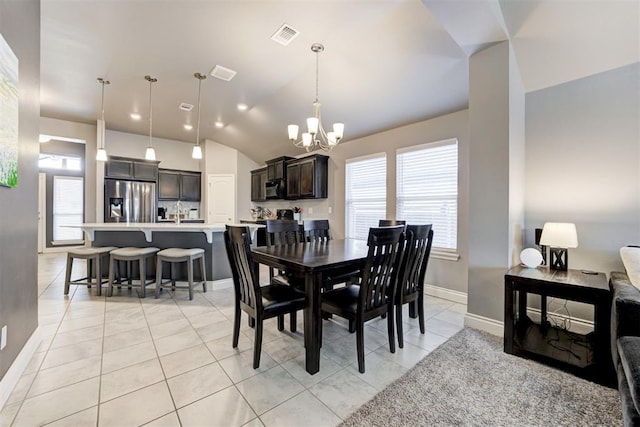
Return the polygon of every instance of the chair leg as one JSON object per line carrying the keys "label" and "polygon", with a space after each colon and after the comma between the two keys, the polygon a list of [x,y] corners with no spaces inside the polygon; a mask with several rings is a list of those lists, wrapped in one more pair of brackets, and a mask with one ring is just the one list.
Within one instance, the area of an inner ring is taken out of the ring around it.
{"label": "chair leg", "polygon": [[349,320],[348,332],[353,333],[356,331],[355,322],[354,320]]}
{"label": "chair leg", "polygon": [[188,278],[189,298],[191,300],[193,300],[193,292],[194,280],[193,263],[192,259],[187,261]]}
{"label": "chair leg", "polygon": [[97,255],[93,262],[95,267],[96,273],[97,295],[101,297],[102,289],[102,274],[101,263],[101,259],[100,255]]}
{"label": "chair leg", "polygon": [[421,334],[425,334],[425,317],[424,310],[423,293],[421,292],[418,297],[417,303],[418,305],[418,311],[419,325]]}
{"label": "chair leg", "polygon": [[297,315],[296,311],[292,311],[290,314],[290,330],[293,334],[294,333],[297,331]]}
{"label": "chair leg", "polygon": [[277,316],[277,325],[278,331],[283,331],[284,329],[284,315],[282,314]]}
{"label": "chair leg", "polygon": [[159,298],[162,282],[162,272],[163,262],[161,258],[157,256],[156,267],[156,280],[155,299]]}
{"label": "chair leg", "polygon": [[201,270],[202,282],[203,292],[206,292],[206,267],[205,260],[204,256],[201,256],[200,259],[200,266]]}
{"label": "chair leg", "polygon": [[255,328],[255,322],[256,324],[255,318],[253,318],[250,316],[249,315],[248,322],[249,327],[254,328]]}
{"label": "chair leg", "polygon": [[395,353],[395,339],[394,332],[393,305],[392,303],[388,303],[387,321],[388,327],[389,348],[391,353]]}
{"label": "chair leg", "polygon": [[65,276],[65,280],[64,295],[68,295],[69,291],[71,276],[71,272],[73,263],[73,259],[69,253],[67,256],[67,263]]}
{"label": "chair leg", "polygon": [[140,279],[140,283],[142,290],[142,298],[146,298],[146,270],[145,266],[146,262],[146,258],[142,256],[139,260]]}
{"label": "chair leg", "polygon": [[402,315],[402,304],[398,304],[396,307],[396,326],[398,338],[398,344],[400,348],[403,348],[403,336]]}
{"label": "chair leg", "polygon": [[255,333],[254,346],[254,350],[253,369],[259,369],[261,350],[262,339],[263,327],[263,322],[261,317],[256,322]]}
{"label": "chair leg", "polygon": [[358,368],[360,373],[365,373],[364,350],[364,326],[363,322],[357,321],[356,332],[357,350]]}
{"label": "chair leg", "polygon": [[232,345],[233,349],[238,347],[239,334],[240,330],[241,315],[241,311],[239,305],[236,300],[236,304],[234,314],[233,338]]}

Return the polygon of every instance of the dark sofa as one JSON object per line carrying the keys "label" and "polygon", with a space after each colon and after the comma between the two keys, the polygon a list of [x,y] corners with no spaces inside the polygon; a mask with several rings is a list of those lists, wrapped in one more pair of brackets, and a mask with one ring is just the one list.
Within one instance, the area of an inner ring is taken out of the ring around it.
{"label": "dark sofa", "polygon": [[610,278],[610,285],[613,295],[611,326],[611,350],[613,363],[616,370],[625,426],[640,426],[640,294],[640,290],[632,285],[627,274],[619,272],[612,272]]}

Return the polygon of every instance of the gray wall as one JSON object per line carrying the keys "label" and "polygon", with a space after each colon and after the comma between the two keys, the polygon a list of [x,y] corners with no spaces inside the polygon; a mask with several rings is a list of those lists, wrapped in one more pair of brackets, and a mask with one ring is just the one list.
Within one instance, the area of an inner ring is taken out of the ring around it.
{"label": "gray wall", "polygon": [[629,244],[640,244],[640,63],[631,65],[571,82],[527,94],[526,105],[527,114],[526,133],[526,244],[531,247],[534,243],[534,229],[547,222],[574,222],[577,228],[579,248],[569,250],[569,267],[609,272],[622,269],[618,251],[620,247]]}
{"label": "gray wall", "polygon": [[40,0],[0,0],[0,32],[19,59],[19,90],[20,98],[19,121],[19,187],[14,189],[0,187],[0,326],[8,325],[8,345],[0,354],[0,379],[3,377],[37,326],[37,211],[38,177],[37,160],[39,149],[38,137],[40,80]]}

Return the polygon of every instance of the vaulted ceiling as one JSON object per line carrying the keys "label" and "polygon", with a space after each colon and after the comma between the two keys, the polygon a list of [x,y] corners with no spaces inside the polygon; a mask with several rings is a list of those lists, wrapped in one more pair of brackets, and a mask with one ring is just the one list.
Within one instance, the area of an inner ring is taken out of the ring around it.
{"label": "vaulted ceiling", "polygon": [[[159,80],[153,87],[153,136],[195,143],[197,108],[188,113],[178,108],[181,102],[197,105],[198,83],[193,73],[208,73],[218,64],[238,72],[229,83],[209,76],[202,84],[201,136],[240,150],[258,162],[281,155],[301,153],[287,140],[286,125],[292,123],[303,125],[315,96],[315,56],[309,47],[318,41],[326,46],[319,58],[319,95],[325,127],[336,121],[345,122],[345,141],[466,108],[468,103],[468,56],[491,44],[510,38],[526,91],[537,90],[640,61],[640,3],[634,0],[335,0],[331,1],[165,0],[41,0],[41,115],[48,117],[93,124],[100,115],[101,86],[95,78],[102,77],[112,82],[105,89],[105,118],[108,129],[146,135],[148,131],[149,85],[143,76],[151,75]],[[299,34],[286,48],[270,38],[283,23],[299,30]],[[250,109],[241,113],[236,104],[245,103]],[[137,122],[129,117],[135,111],[143,117]],[[224,128],[215,128],[215,121],[223,121]],[[191,132],[184,129],[183,124],[193,124]]]}

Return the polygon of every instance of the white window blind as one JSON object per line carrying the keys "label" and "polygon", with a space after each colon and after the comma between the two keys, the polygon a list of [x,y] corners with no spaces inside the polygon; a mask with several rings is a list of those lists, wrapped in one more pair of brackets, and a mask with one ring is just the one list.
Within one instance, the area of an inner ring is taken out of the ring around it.
{"label": "white window blind", "polygon": [[397,195],[396,218],[406,220],[408,224],[432,224],[434,232],[433,247],[453,250],[457,249],[457,227],[458,209],[457,205],[458,187],[458,148],[456,139],[452,139],[397,151]]}
{"label": "white window blind", "polygon": [[54,176],[53,195],[53,238],[54,242],[59,243],[66,241],[72,241],[82,240],[83,236],[81,229],[63,227],[63,225],[77,225],[82,224],[84,213],[84,202],[83,197],[84,193],[83,178],[79,177]]}
{"label": "white window blind", "polygon": [[347,160],[345,168],[345,211],[346,237],[364,240],[368,239],[369,227],[377,227],[379,219],[386,218],[386,154],[381,154],[364,158]]}

